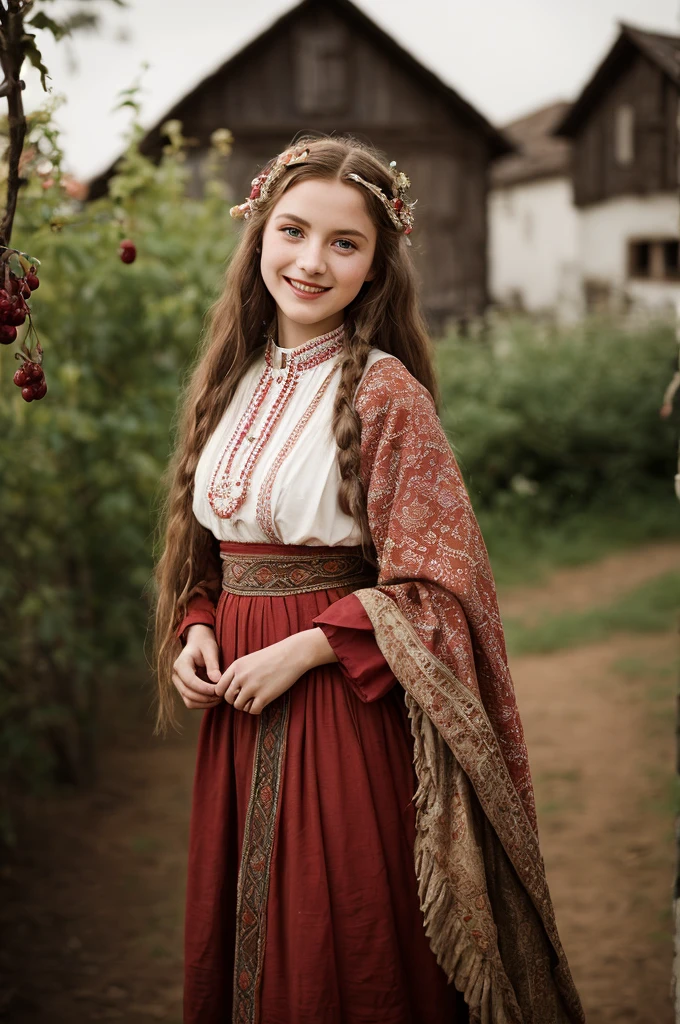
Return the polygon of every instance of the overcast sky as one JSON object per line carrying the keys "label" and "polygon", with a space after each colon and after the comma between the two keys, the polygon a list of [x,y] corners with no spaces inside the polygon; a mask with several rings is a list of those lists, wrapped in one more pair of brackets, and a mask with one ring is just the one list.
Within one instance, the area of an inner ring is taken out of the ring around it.
{"label": "overcast sky", "polygon": [[[576,96],[615,39],[619,20],[661,32],[680,33],[680,0],[475,0],[354,0],[363,11],[498,126],[551,101]],[[102,2],[103,26],[99,36],[82,36],[71,48],[71,53],[44,33],[39,34],[44,58],[51,74],[51,90],[68,98],[59,115],[69,168],[84,180],[105,167],[120,150],[120,138],[128,115],[111,113],[119,91],[134,82],[144,61],[151,65],[144,75],[144,122],[149,126],[204,77],[295,4],[281,0],[129,0],[126,11]],[[26,107],[41,104],[44,95],[34,72],[27,72]],[[78,69],[69,66],[74,55]]]}

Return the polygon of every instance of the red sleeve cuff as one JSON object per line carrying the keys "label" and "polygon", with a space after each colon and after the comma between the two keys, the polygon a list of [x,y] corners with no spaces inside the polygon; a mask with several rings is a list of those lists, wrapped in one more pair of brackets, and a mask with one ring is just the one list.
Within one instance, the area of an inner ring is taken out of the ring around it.
{"label": "red sleeve cuff", "polygon": [[180,623],[176,633],[177,638],[184,644],[186,641],[184,634],[190,625],[197,624],[204,624],[209,626],[214,629],[215,625],[215,607],[211,599],[206,596],[198,594],[188,602],[185,615]]}
{"label": "red sleeve cuff", "polygon": [[394,685],[396,680],[376,642],[371,621],[358,598],[352,592],[332,604],[312,620],[314,625],[322,629],[337,658],[344,676],[362,701],[370,702],[385,696]]}

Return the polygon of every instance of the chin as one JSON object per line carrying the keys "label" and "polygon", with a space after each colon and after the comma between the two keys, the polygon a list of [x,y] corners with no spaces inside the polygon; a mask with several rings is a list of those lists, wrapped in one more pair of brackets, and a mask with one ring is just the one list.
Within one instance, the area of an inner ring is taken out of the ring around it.
{"label": "chin", "polygon": [[307,303],[303,300],[299,302],[277,301],[277,304],[283,313],[290,321],[307,325],[316,323],[336,315],[344,306],[338,307],[336,303],[322,305],[315,302]]}

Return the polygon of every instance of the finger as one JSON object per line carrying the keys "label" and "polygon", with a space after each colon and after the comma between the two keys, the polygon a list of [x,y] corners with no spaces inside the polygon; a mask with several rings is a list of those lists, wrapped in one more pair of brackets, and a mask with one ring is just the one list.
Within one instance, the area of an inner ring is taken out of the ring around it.
{"label": "finger", "polygon": [[177,671],[183,684],[194,694],[212,697],[216,696],[215,689],[215,684],[202,680],[196,674],[193,663],[182,665]]}
{"label": "finger", "polygon": [[251,712],[252,707],[254,703],[255,698],[250,698],[246,703],[243,708],[244,712],[249,713]]}
{"label": "finger", "polygon": [[181,698],[187,707],[191,709],[203,709],[221,704],[220,699],[202,697],[194,694],[186,688],[179,677],[173,676],[173,681],[179,693]]}
{"label": "finger", "polygon": [[252,702],[251,706],[248,710],[250,714],[255,715],[260,715],[265,706],[263,700],[259,697],[255,697]]}
{"label": "finger", "polygon": [[219,649],[215,640],[211,638],[204,640],[201,646],[201,650],[204,660],[206,672],[212,683],[216,683],[220,680],[222,673],[219,664]]}
{"label": "finger", "polygon": [[190,710],[208,710],[222,704],[221,700],[218,702],[214,701],[204,702],[188,700],[185,702],[185,706]]}
{"label": "finger", "polygon": [[224,698],[227,703],[234,705],[236,700],[241,692],[241,686],[233,679],[225,693]]}
{"label": "finger", "polygon": [[233,703],[234,708],[238,710],[245,710],[245,706],[249,701],[255,699],[251,689],[246,687],[239,691]]}
{"label": "finger", "polygon": [[225,698],[228,689],[233,679],[234,672],[233,671],[233,662],[232,665],[224,672],[219,680],[215,685],[215,694],[223,698]]}

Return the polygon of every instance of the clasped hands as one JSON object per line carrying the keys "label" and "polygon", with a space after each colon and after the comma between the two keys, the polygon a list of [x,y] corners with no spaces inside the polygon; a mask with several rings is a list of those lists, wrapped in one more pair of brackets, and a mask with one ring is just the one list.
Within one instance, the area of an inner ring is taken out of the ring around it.
{"label": "clasped hands", "polygon": [[219,666],[219,650],[213,629],[204,624],[194,624],[188,628],[186,645],[173,665],[172,680],[187,708],[197,710],[214,707],[225,701],[238,710],[257,715],[270,703],[293,686],[304,672],[321,664],[338,661],[322,630],[318,627],[293,634],[269,646],[234,660],[223,673]]}

